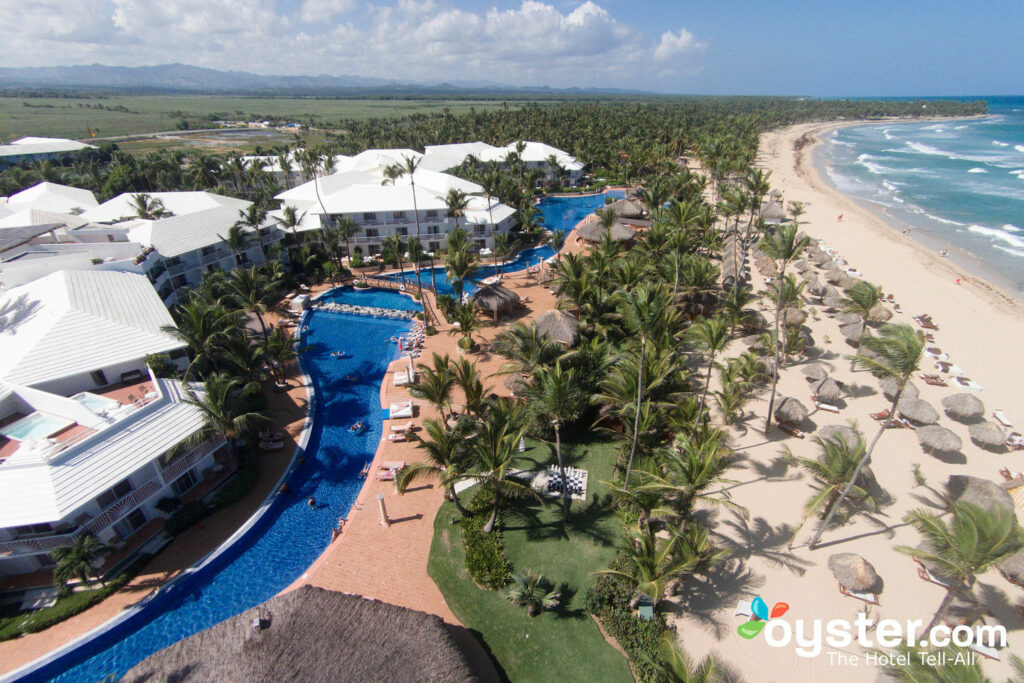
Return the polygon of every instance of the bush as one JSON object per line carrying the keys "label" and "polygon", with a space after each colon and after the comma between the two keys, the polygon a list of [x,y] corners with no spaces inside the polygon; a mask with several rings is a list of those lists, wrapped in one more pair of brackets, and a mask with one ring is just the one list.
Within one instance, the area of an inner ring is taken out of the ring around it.
{"label": "bush", "polygon": [[181,505],[181,501],[179,498],[172,496],[166,496],[157,501],[154,507],[164,513],[171,513]]}
{"label": "bush", "polygon": [[504,553],[504,538],[499,528],[500,518],[491,534],[485,534],[482,530],[489,516],[482,512],[461,520],[462,537],[465,548],[466,571],[476,584],[487,589],[496,590],[505,587],[511,579],[512,565]]}
{"label": "bush", "polygon": [[425,319],[424,313],[422,312],[416,312],[415,315],[416,320],[421,321]]}
{"label": "bush", "polygon": [[175,536],[186,530],[202,519],[208,516],[213,511],[206,504],[200,501],[193,501],[183,505],[167,518],[164,525],[164,531],[171,536]]}
{"label": "bush", "polygon": [[180,374],[177,368],[167,354],[161,353],[151,354],[146,356],[145,361],[157,377],[162,378],[177,379]]}
{"label": "bush", "polygon": [[254,486],[258,477],[258,468],[255,457],[250,454],[246,454],[242,465],[233,478],[229,481],[217,492],[214,505],[216,509],[224,508],[236,502],[245,496]]}
{"label": "bush", "polygon": [[427,325],[424,330],[425,336],[432,336],[437,334],[437,328],[432,325]]}
{"label": "bush", "polygon": [[459,348],[465,351],[471,351],[476,347],[476,343],[474,341],[471,337],[462,337],[458,340],[457,344]]}

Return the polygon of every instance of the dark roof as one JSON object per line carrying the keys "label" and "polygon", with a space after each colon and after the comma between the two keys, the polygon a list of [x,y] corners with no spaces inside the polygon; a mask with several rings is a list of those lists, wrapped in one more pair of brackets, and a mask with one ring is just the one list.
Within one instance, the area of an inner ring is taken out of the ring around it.
{"label": "dark roof", "polygon": [[258,681],[445,681],[479,681],[443,621],[436,616],[377,601],[304,585],[155,653],[128,671],[122,680],[135,683],[163,681],[187,682]]}
{"label": "dark roof", "polygon": [[487,311],[504,311],[509,310],[519,304],[519,296],[515,293],[498,284],[483,285],[475,292],[469,296],[468,300],[480,308]]}

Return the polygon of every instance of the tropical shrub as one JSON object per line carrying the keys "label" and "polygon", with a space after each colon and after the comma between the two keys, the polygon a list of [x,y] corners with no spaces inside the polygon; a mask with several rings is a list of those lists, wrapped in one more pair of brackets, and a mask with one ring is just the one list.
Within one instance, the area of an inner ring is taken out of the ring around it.
{"label": "tropical shrub", "polygon": [[213,510],[203,502],[199,501],[192,501],[181,506],[166,519],[164,526],[164,530],[168,535],[175,536],[186,530],[202,519],[208,516]]}
{"label": "tropical shrub", "polygon": [[460,520],[463,542],[465,547],[466,571],[476,584],[485,589],[495,590],[505,587],[511,579],[512,565],[504,553],[505,546],[503,536],[500,530],[500,521],[495,526],[495,530],[489,534],[482,531],[488,517],[486,513],[479,513]]}

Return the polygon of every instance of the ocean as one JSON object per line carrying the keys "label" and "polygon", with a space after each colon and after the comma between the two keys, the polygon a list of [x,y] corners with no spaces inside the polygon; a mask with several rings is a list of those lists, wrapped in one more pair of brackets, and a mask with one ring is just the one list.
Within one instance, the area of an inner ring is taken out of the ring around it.
{"label": "ocean", "polygon": [[816,152],[815,165],[835,188],[885,214],[887,222],[935,250],[947,250],[952,259],[1019,298],[1024,298],[1024,97],[989,98],[989,117],[969,120],[861,125],[838,129],[825,135]]}

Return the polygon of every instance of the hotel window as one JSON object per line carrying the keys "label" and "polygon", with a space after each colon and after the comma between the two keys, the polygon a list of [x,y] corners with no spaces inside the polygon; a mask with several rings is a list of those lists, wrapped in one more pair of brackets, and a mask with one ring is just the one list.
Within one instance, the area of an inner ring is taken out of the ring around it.
{"label": "hotel window", "polygon": [[434,235],[440,234],[440,226],[436,225],[432,225],[427,227],[427,234]]}
{"label": "hotel window", "polygon": [[392,219],[399,221],[405,221],[406,216],[404,211],[395,211],[392,215]]}
{"label": "hotel window", "polygon": [[379,236],[379,230],[375,229],[367,228],[365,231],[367,237],[375,238]]}
{"label": "hotel window", "polygon": [[16,537],[23,538],[48,534],[52,532],[52,526],[46,522],[42,524],[35,524],[22,526],[18,526],[14,529]]}
{"label": "hotel window", "polygon": [[437,218],[438,216],[438,211],[436,210],[427,210],[425,216],[426,214],[426,218]]}
{"label": "hotel window", "polygon": [[485,240],[476,240],[476,245],[481,248],[485,248],[486,244]]}
{"label": "hotel window", "polygon": [[124,518],[116,523],[113,528],[118,535],[122,538],[129,536],[143,526],[147,520],[145,514],[141,508],[136,508]]}
{"label": "hotel window", "polygon": [[399,227],[396,231],[399,235],[403,236],[407,236],[409,234],[408,229],[409,228],[403,227]]}
{"label": "hotel window", "polygon": [[175,493],[175,495],[180,496],[196,485],[197,481],[194,468],[188,470],[174,481],[172,485],[172,488]]}
{"label": "hotel window", "polygon": [[439,248],[439,242],[429,242],[428,245],[428,249],[432,252],[436,252]]}
{"label": "hotel window", "polygon": [[361,215],[364,221],[376,221],[377,217],[376,218],[376,213],[372,212],[365,212]]}
{"label": "hotel window", "polygon": [[116,501],[131,493],[132,487],[129,479],[125,479],[120,482],[103,493],[96,499],[101,509],[104,509]]}
{"label": "hotel window", "polygon": [[104,386],[108,384],[108,382],[104,372],[100,368],[100,370],[91,371],[90,374],[91,378],[96,386]]}

